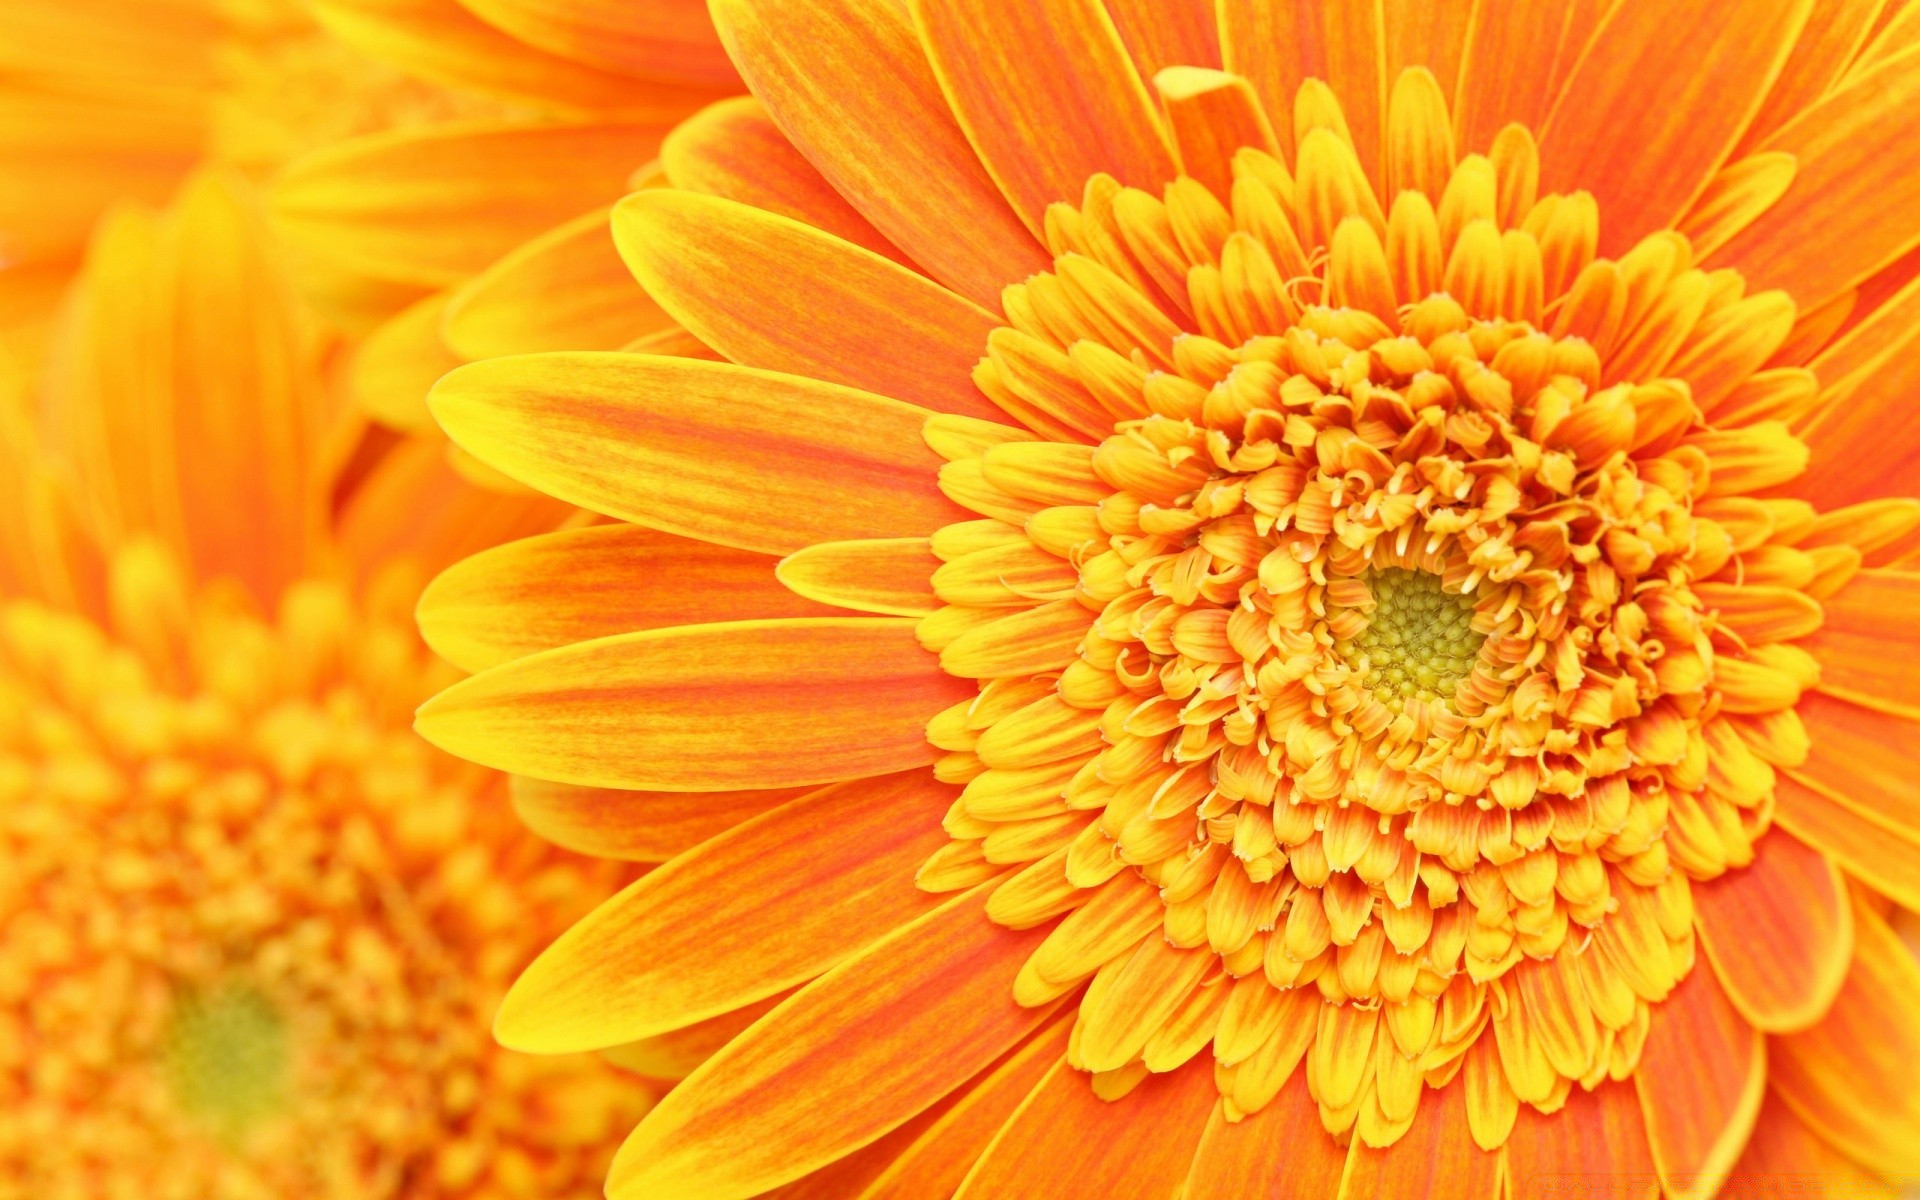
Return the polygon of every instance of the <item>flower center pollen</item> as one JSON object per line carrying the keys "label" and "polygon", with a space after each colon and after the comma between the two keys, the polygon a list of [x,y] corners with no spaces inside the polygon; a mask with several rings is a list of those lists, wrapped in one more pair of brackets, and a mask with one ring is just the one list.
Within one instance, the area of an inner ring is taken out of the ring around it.
{"label": "flower center pollen", "polygon": [[1398,713],[1411,698],[1452,709],[1455,690],[1471,673],[1486,635],[1471,628],[1475,609],[1470,596],[1447,593],[1438,574],[1395,567],[1372,568],[1360,577],[1371,592],[1372,606],[1365,629],[1340,645],[1344,658],[1365,677],[1366,686],[1382,704]]}
{"label": "flower center pollen", "polygon": [[236,1131],[281,1108],[289,1075],[289,1041],[284,1019],[264,995],[248,987],[224,986],[204,993],[183,995],[176,1001],[162,1053],[167,1075],[181,1109],[222,1128]]}

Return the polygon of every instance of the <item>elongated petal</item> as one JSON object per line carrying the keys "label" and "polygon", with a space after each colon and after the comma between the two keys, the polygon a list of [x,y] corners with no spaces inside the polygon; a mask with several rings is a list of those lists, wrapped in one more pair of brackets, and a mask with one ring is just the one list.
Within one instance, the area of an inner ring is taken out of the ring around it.
{"label": "elongated petal", "polygon": [[1866,43],[1888,0],[1834,0],[1816,6],[1780,73],[1743,138],[1743,150],[1752,148],[1826,94],[1840,79]]}
{"label": "elongated petal", "polygon": [[1772,1034],[1807,1028],[1822,1016],[1844,979],[1852,950],[1852,915],[1842,876],[1831,861],[1784,830],[1776,830],[1756,843],[1753,863],[1692,888],[1695,917],[1706,954],[1735,1008],[1754,1026]]}
{"label": "elongated petal", "polygon": [[765,618],[841,615],[791,592],[774,577],[775,560],[764,555],[712,545],[635,526],[607,525],[559,532],[493,547],[447,569],[423,591],[417,612],[424,637],[438,654],[471,673],[535,652],[612,635],[674,626]]}
{"label": "elongated petal", "polygon": [[966,515],[937,489],[938,459],[920,437],[927,410],[818,381],[699,360],[624,354],[553,354],[474,363],[444,378],[429,399],[436,417],[462,447],[510,476],[584,507],[673,532],[743,549],[782,554],[822,540],[921,535]]}
{"label": "elongated petal", "polygon": [[1283,147],[1291,154],[1294,148],[1296,95],[1307,78],[1324,81],[1337,96],[1363,168],[1377,181],[1380,173],[1380,150],[1388,83],[1384,76],[1382,5],[1353,3],[1343,0],[1223,0],[1218,8],[1225,70],[1248,77],[1266,107]]}
{"label": "elongated petal", "polygon": [[684,1028],[602,1050],[602,1055],[623,1068],[653,1079],[675,1081],[684,1078],[746,1028],[787,998],[792,992],[783,992],[767,998]]}
{"label": "elongated petal", "polygon": [[1862,905],[1856,907],[1856,954],[1848,978],[1826,1019],[1810,1030],[1774,1039],[1771,1069],[1772,1084],[1796,1115],[1823,1138],[1869,1168],[1889,1176],[1910,1177],[1920,1174],[1920,1089],[1913,1086],[1913,1064],[1920,1061],[1920,965],[1880,917]]}
{"label": "elongated petal", "polygon": [[1920,610],[1920,574],[1901,571],[1865,570],[1856,575],[1840,592],[1821,601],[1826,619],[1817,634],[1798,643],[1821,661],[1820,689],[1856,704],[1920,719],[1920,680],[1911,667],[1915,653],[1920,651],[1920,630],[1912,616]]}
{"label": "elongated petal", "polygon": [[1045,1077],[1007,1123],[956,1195],[954,1200],[995,1200],[1000,1197],[1028,1194],[1072,1200],[1100,1200],[1117,1195],[1168,1196],[1175,1194],[1191,1167],[1193,1153],[1218,1094],[1207,1063],[1191,1063],[1165,1075],[1151,1075],[1126,1097],[1114,1102],[1102,1101],[1094,1092],[1090,1076],[1061,1062]]}
{"label": "elongated petal", "polygon": [[1920,747],[1920,723],[1878,712],[1832,697],[1816,694],[1804,697],[1798,711],[1813,744],[1806,764],[1793,770],[1795,777],[1873,822],[1882,824],[1908,838],[1920,838],[1920,789],[1914,785],[1913,764]]}
{"label": "elongated petal", "polygon": [[439,335],[450,292],[437,292],[407,307],[379,326],[360,343],[351,362],[348,386],[354,401],[367,416],[384,425],[411,432],[433,431],[436,427],[425,402],[434,382],[463,362],[447,350]]}
{"label": "elongated petal", "polygon": [[779,581],[798,594],[827,605],[877,613],[910,616],[927,615],[942,606],[931,587],[931,575],[941,562],[931,554],[928,539],[876,539],[872,540],[822,543],[805,549],[781,561],[777,570]]}
{"label": "elongated petal", "polygon": [[1542,127],[1572,70],[1592,38],[1595,28],[1610,6],[1603,0],[1514,0],[1501,6],[1496,20],[1484,0],[1476,4],[1462,57],[1454,114],[1458,142],[1463,152],[1487,153],[1500,129],[1515,121],[1536,130]]}
{"label": "elongated petal", "polygon": [[1006,421],[1005,415],[972,384],[971,370],[985,352],[987,336],[1001,323],[997,316],[899,264],[789,218],[718,197],[668,190],[636,193],[616,206],[613,225],[619,251],[648,292],[704,342],[744,365],[778,370],[848,385],[939,411]]}
{"label": "elongated petal", "polygon": [[1150,80],[1159,70],[1172,66],[1216,68],[1220,65],[1219,38],[1214,4],[1209,0],[1106,0],[1106,7],[1138,67],[1141,79]]}
{"label": "elongated petal", "polygon": [[1508,1178],[1523,1183],[1537,1178],[1548,1181],[1609,1180],[1615,1195],[1636,1200],[1656,1200],[1661,1190],[1639,1105],[1632,1084],[1607,1082],[1589,1092],[1575,1086],[1561,1111],[1545,1116],[1529,1105],[1522,1105],[1505,1148]]}
{"label": "elongated petal", "polygon": [[646,335],[672,328],[675,323],[635,283],[615,249],[606,209],[597,209],[546,232],[512,251],[459,289],[449,301],[443,330],[447,346],[465,361],[550,350],[613,350]]}
{"label": "elongated petal", "polygon": [[655,155],[669,124],[663,121],[610,121],[545,125],[469,123],[433,126],[375,134],[332,145],[291,165],[274,188],[273,209],[280,229],[301,249],[377,278],[436,287],[451,285],[484,268],[526,240],[624,192],[627,175]]}
{"label": "elongated petal", "polygon": [[1917,146],[1898,121],[1886,120],[1887,113],[1911,111],[1920,100],[1920,46],[1916,46],[1851,79],[1769,137],[1760,148],[1795,154],[1799,170],[1785,197],[1709,259],[1711,265],[1733,267],[1745,274],[1750,290],[1785,288],[1804,312],[1864,280],[1920,242],[1920,229],[1903,216],[1920,204],[1920,169],[1916,169]]}
{"label": "elongated petal", "polygon": [[1668,1195],[1676,1200],[1703,1200],[1714,1195],[1726,1180],[1753,1128],[1766,1085],[1765,1038],[1732,1006],[1713,971],[1695,968],[1652,1013],[1651,1024],[1634,1080],[1646,1124],[1649,1147]]}
{"label": "elongated petal", "polygon": [[167,324],[155,332],[168,339],[160,393],[120,395],[120,404],[171,407],[173,424],[166,441],[147,446],[158,462],[173,456],[174,508],[197,579],[231,576],[243,580],[263,606],[276,605],[281,589],[306,569],[320,503],[319,425],[326,400],[306,357],[308,336],[254,195],[236,180],[207,174],[189,182],[176,205],[170,235],[162,242],[162,307],[152,315]]}
{"label": "elongated petal", "polygon": [[756,97],[744,96],[713,104],[677,126],[661,146],[661,166],[668,181],[676,188],[729,199],[793,219],[911,267],[912,261],[843,198],[781,131]]}
{"label": "elongated petal", "polygon": [[1043,931],[1013,932],[992,924],[983,913],[991,881],[953,899],[819,978],[716,1055],[657,1106],[630,1137],[613,1164],[606,1189],[611,1200],[644,1200],[663,1195],[696,1194],[707,1200],[742,1200],[800,1176],[878,1139],[939,1099],[1050,1018],[1051,1008],[1022,1008],[1011,999],[1012,980]]}
{"label": "elongated petal", "polygon": [[1814,1133],[1775,1092],[1770,1090],[1763,1104],[1755,1131],[1737,1168],[1736,1177],[1759,1180],[1816,1180],[1831,1194],[1866,1200],[1894,1200],[1900,1193],[1895,1185],[1878,1177]]}
{"label": "elongated petal", "polygon": [[511,782],[513,810],[534,833],[565,848],[594,856],[641,862],[663,862],[747,820],[805,794],[810,788],[794,788],[696,793],[641,791],[586,787],[517,776]]}
{"label": "elongated petal", "polygon": [[506,663],[456,684],[421,707],[416,726],[427,739],[456,754],[506,771],[584,785],[666,790],[719,791],[824,783],[905,769],[933,761],[937,753],[924,738],[924,724],[932,715],[974,692],[971,685],[944,674],[913,637],[913,620],[889,618],[802,618],[661,629],[570,646]]}
{"label": "elongated petal", "polygon": [[859,1195],[859,1200],[949,1200],[990,1142],[1025,1099],[1065,1054],[1074,1019],[1069,1013],[1035,1035],[970,1090],[895,1159],[891,1166]]}
{"label": "elongated petal", "polygon": [[[1616,256],[1649,232],[1669,227],[1724,163],[1779,72],[1813,6],[1813,0],[1784,0],[1764,6],[1737,23],[1722,21],[1717,0],[1622,0],[1603,20],[1585,57],[1575,66],[1540,136],[1542,191],[1569,193],[1583,188],[1594,192],[1605,218],[1601,227],[1601,253]],[[1622,60],[1636,63],[1631,72],[1618,69]],[[1675,28],[1690,30],[1690,36],[1673,36]]]}
{"label": "elongated petal", "polygon": [[558,55],[648,79],[652,88],[666,80],[737,89],[737,79],[713,30],[703,0],[649,0],[644,6],[612,0],[461,0],[474,13],[518,39]]}
{"label": "elongated petal", "polygon": [[[1827,404],[1799,433],[1811,452],[1807,472],[1793,484],[1793,491],[1824,509],[1841,507],[1861,500],[1912,494],[1916,470],[1920,470],[1920,432],[1897,416],[1920,383],[1920,329],[1908,316],[1915,306],[1897,301],[1889,305],[1891,322],[1870,318],[1852,331],[1858,336],[1870,327],[1891,326],[1878,352],[1860,364],[1859,373],[1838,379]],[[1847,356],[1842,362],[1864,358],[1864,354]],[[1841,366],[1816,361],[1816,366]]]}
{"label": "elongated petal", "polygon": [[[577,511],[547,497],[517,489],[509,492],[477,486],[463,475],[448,454],[454,449],[436,434],[412,435],[389,450],[355,486],[334,518],[334,541],[340,555],[363,581],[372,578],[388,565],[403,560],[424,572],[434,572],[480,549],[553,530]],[[394,513],[407,513],[405,521],[395,521]]]}
{"label": "elongated petal", "polygon": [[650,94],[627,77],[546,52],[491,26],[454,0],[315,0],[313,12],[328,33],[362,53],[437,82],[577,112],[607,111],[676,102],[682,112],[700,102],[696,93],[663,85]]}
{"label": "elongated petal", "polygon": [[[914,868],[947,840],[940,821],[955,792],[921,771],[824,788],[764,813],[700,845],[638,881],[569,930],[522,974],[500,1009],[495,1032],[509,1046],[542,1054],[613,1046],[693,1024],[807,981],[937,906],[938,900],[913,886]],[[779,937],[765,937],[765,919],[779,913]]]}
{"label": "elongated petal", "polygon": [[[1037,236],[1041,235],[1049,203],[1078,200],[1089,177],[1105,172],[1124,184],[1156,191],[1175,176],[1173,160],[1150,97],[1103,5],[1096,0],[922,0],[912,5],[922,42],[959,123],[1010,204]],[[1048,69],[1033,70],[1036,56]]]}
{"label": "elongated petal", "polygon": [[1341,1196],[1353,1200],[1375,1197],[1430,1195],[1469,1200],[1495,1200],[1498,1194],[1500,1156],[1480,1149],[1467,1134],[1467,1086],[1461,1079],[1444,1088],[1424,1093],[1410,1129],[1399,1139],[1385,1149],[1373,1149],[1356,1137]]}
{"label": "elongated petal", "polygon": [[934,277],[979,304],[997,307],[1001,288],[1046,268],[1049,258],[1006,204],[955,121],[905,11],[895,0],[713,0],[713,19],[747,83],[795,145],[846,200]]}
{"label": "elongated petal", "polygon": [[1890,833],[1887,828],[1834,801],[1831,797],[1784,776],[1777,781],[1775,820],[1794,836],[1837,860],[1847,873],[1908,908],[1920,909],[1920,838],[1910,839]]}
{"label": "elongated petal", "polygon": [[1336,1143],[1323,1127],[1303,1069],[1298,1069],[1269,1105],[1237,1122],[1227,1121],[1222,1103],[1212,1113],[1196,1151],[1187,1183],[1187,1195],[1214,1200],[1321,1200],[1338,1195],[1350,1151]]}

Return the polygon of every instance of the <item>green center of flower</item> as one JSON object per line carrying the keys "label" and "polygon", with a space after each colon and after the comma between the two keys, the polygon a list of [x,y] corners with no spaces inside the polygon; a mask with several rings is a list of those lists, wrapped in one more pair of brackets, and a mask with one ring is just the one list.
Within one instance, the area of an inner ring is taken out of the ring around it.
{"label": "green center of flower", "polygon": [[1470,596],[1445,592],[1439,574],[1388,566],[1369,570],[1361,576],[1375,601],[1365,628],[1341,647],[1346,658],[1364,678],[1366,685],[1382,703],[1398,713],[1409,700],[1418,699],[1451,709],[1457,687],[1470,673],[1486,636],[1470,627],[1475,609]]}
{"label": "green center of flower", "polygon": [[181,996],[175,1004],[163,1049],[164,1068],[181,1110],[228,1131],[236,1131],[280,1110],[288,1084],[290,1052],[288,1032],[281,1014],[263,995],[250,987],[234,986]]}

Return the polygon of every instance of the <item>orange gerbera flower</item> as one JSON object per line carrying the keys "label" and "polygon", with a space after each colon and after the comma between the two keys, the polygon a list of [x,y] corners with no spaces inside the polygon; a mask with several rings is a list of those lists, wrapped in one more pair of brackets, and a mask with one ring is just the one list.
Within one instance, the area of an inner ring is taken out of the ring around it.
{"label": "orange gerbera flower", "polygon": [[631,874],[542,845],[513,820],[500,777],[437,753],[408,731],[411,707],[454,674],[419,643],[408,614],[422,571],[491,540],[553,526],[561,506],[475,494],[448,471],[439,445],[402,446],[372,465],[334,461],[324,361],[244,187],[202,177],[166,215],[124,210],[100,233],[45,386],[46,450],[35,448],[18,397],[7,395],[0,583],[0,1195],[9,1199],[591,1196],[620,1136],[651,1104],[653,1090],[592,1055],[538,1062],[497,1050],[485,1031],[500,994],[538,948]]}
{"label": "orange gerbera flower", "polygon": [[572,1051],[689,1029],[726,1041],[641,1123],[612,1170],[612,1196],[1488,1197],[1577,1180],[1640,1194],[1711,1195],[1735,1172],[1815,1176],[1864,1193],[1920,1168],[1920,967],[1888,929],[1888,902],[1920,907],[1920,694],[1899,658],[1915,646],[1918,427],[1899,411],[1917,381],[1920,23],[1843,0],[1729,6],[1709,0],[1529,4],[1071,0],[716,0],[719,29],[756,98],[711,108],[667,141],[671,189],[638,193],[614,209],[615,240],[654,300],[727,361],[571,352],[475,364],[445,378],[431,405],[459,445],[520,481],[627,522],[490,550],[431,586],[420,610],[429,642],[479,673],[424,706],[418,728],[452,752],[531,777],[529,818],[567,843],[631,858],[676,857],[566,934],[515,985],[497,1032],[525,1050]]}

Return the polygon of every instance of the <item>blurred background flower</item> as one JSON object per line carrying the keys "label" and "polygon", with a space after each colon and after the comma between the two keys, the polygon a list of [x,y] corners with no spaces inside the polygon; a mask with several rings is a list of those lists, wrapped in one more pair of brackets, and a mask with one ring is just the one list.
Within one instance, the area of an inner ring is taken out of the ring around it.
{"label": "blurred background flower", "polygon": [[59,324],[30,421],[17,376],[0,412],[0,590],[0,1110],[0,1195],[10,1200],[111,1197],[591,1197],[618,1140],[654,1099],[654,1087],[597,1055],[537,1061],[497,1049],[488,1029],[498,997],[535,950],[633,873],[539,843],[513,818],[503,778],[433,751],[409,731],[412,707],[455,674],[419,642],[410,615],[420,581],[441,563],[501,538],[555,527],[570,511],[545,500],[478,491],[448,469],[438,446],[415,439],[370,455],[335,381],[335,344],[302,305],[249,183],[231,171],[192,176],[169,211],[121,206],[101,227]]}

